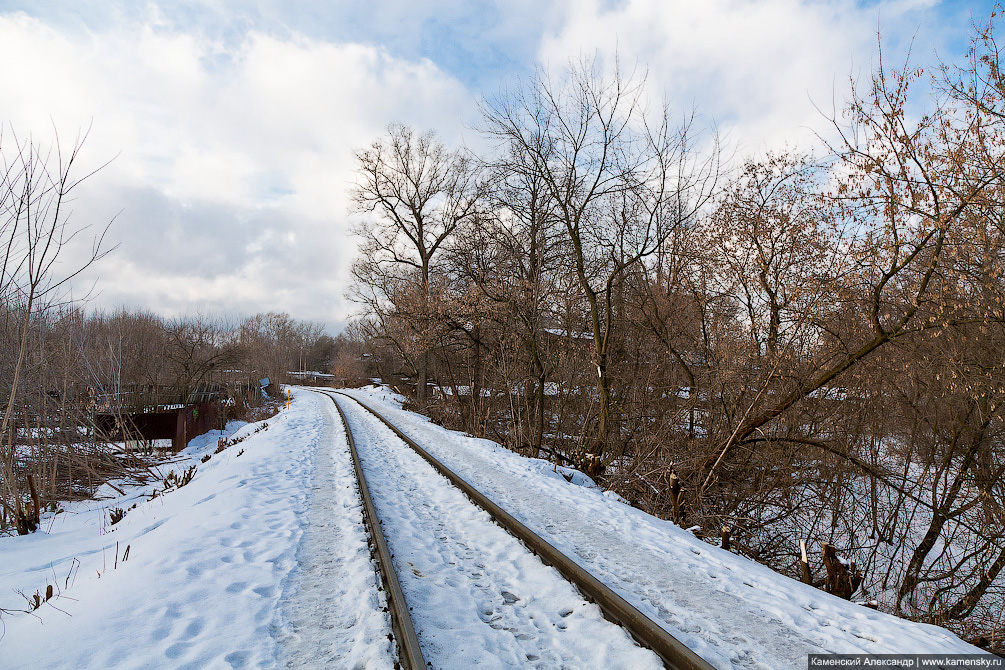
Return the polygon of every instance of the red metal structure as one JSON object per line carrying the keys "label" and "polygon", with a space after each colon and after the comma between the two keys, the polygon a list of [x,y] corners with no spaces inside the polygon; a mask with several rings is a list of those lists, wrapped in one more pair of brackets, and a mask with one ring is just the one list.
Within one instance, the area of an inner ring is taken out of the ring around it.
{"label": "red metal structure", "polygon": [[207,402],[154,412],[123,414],[100,414],[95,416],[95,427],[110,441],[172,439],[172,450],[179,451],[185,448],[189,440],[218,427],[220,411],[218,402]]}

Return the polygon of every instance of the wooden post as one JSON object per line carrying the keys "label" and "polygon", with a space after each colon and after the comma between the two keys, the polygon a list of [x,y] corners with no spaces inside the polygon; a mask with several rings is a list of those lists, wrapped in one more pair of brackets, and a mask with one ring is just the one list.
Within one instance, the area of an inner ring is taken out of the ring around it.
{"label": "wooden post", "polygon": [[682,522],[681,513],[681,506],[680,502],[681,496],[681,487],[678,476],[673,471],[670,476],[670,491],[672,507],[672,521],[678,525]]}
{"label": "wooden post", "polygon": [[806,544],[804,540],[800,540],[801,560],[800,559],[801,581],[804,583],[812,585],[812,575],[809,568]]}
{"label": "wooden post", "polygon": [[826,591],[850,601],[852,593],[856,590],[862,579],[862,574],[855,567],[853,562],[850,568],[840,561],[837,556],[835,547],[825,542],[821,542],[821,550],[824,564],[827,571],[825,586]]}
{"label": "wooden post", "polygon": [[33,508],[28,517],[29,524],[32,531],[34,531],[38,527],[40,520],[40,502],[33,474],[28,474],[28,484]]}

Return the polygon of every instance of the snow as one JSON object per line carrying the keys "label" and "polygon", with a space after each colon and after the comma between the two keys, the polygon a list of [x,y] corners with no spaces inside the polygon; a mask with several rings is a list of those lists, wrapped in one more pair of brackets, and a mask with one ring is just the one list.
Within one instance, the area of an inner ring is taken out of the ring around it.
{"label": "snow", "polygon": [[[591,667],[655,670],[662,667],[659,657],[639,647],[623,629],[605,620],[597,606],[589,603],[566,581],[493,521],[390,431],[352,401],[341,401],[352,428],[363,469],[380,516],[426,660],[436,668]],[[401,505],[403,495],[411,504]]]}
{"label": "snow", "polygon": [[[244,440],[215,455],[217,432],[192,441],[180,461],[160,469],[180,473],[194,463],[198,469],[190,484],[148,499],[159,484],[129,488],[123,497],[104,486],[102,500],[65,505],[66,512],[45,516],[40,533],[0,538],[0,609],[26,609],[26,596],[53,584],[57,595],[31,614],[7,612],[0,615],[0,668],[203,668],[394,667],[386,608],[370,558],[344,435],[332,402],[318,393],[296,389],[292,405],[265,423],[228,426],[228,436]],[[395,423],[453,469],[720,668],[802,668],[809,653],[979,653],[944,629],[906,622],[830,596],[705,543],[680,528],[630,508],[579,473],[512,453],[493,443],[446,430],[400,408],[402,399],[381,388],[351,392],[385,411]],[[345,401],[369,475],[372,471],[375,502],[387,515],[385,526],[407,595],[440,605],[413,610],[423,647],[439,660],[436,667],[655,667],[651,656],[598,616],[595,608],[455,492],[445,487],[393,438]],[[123,521],[109,525],[108,509],[128,509]]]}
{"label": "snow", "polygon": [[568,337],[574,339],[584,339],[593,340],[593,334],[585,331],[568,331],[564,329],[550,328],[546,328],[544,332],[560,337]]}
{"label": "snow", "polygon": [[298,565],[283,597],[288,625],[278,631],[279,667],[302,668],[319,666],[369,668],[392,668],[394,659],[389,636],[391,629],[386,600],[380,589],[363,524],[362,502],[358,494],[346,436],[333,405],[315,394],[311,394],[302,401],[321,405],[316,409],[329,417],[319,444],[330,447],[330,456],[320,459],[312,485],[308,524],[297,556]]}
{"label": "snow", "polygon": [[774,572],[758,564],[705,543],[679,527],[629,507],[595,488],[566,481],[564,477],[540,476],[553,468],[550,463],[524,458],[491,442],[449,431],[399,407],[401,399],[380,388],[350,392],[374,406],[442,462],[551,543],[578,562],[711,663],[720,668],[772,668],[805,667],[807,653],[980,653],[943,628],[913,623],[836,598]]}
{"label": "snow", "polygon": [[[256,433],[262,424],[249,424],[237,429],[231,438],[249,437],[201,464],[200,457],[214,452],[219,431],[194,440],[184,452],[199,469],[190,484],[146,501],[158,484],[132,490],[124,497],[66,505],[66,512],[44,518],[41,532],[26,536],[0,538],[0,608],[25,608],[25,601],[15,591],[31,594],[53,583],[59,594],[31,615],[4,614],[0,644],[0,668],[253,668],[274,666],[277,650],[274,633],[284,627],[281,604],[285,584],[295,566],[318,443],[325,421],[310,395],[267,422],[269,427]],[[114,527],[107,524],[107,509],[126,508],[137,503]],[[189,463],[179,463],[161,471],[185,469]],[[121,560],[127,544],[130,548],[128,561]],[[115,567],[116,543],[121,553]]]}

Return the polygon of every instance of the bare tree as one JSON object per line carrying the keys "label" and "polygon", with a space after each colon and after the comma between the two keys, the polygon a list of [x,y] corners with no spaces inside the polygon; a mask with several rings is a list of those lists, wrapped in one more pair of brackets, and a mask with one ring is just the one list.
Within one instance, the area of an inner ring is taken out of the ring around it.
{"label": "bare tree", "polygon": [[[1005,93],[992,19],[976,30],[972,52],[960,67],[944,66],[930,82],[915,68],[879,68],[833,122],[839,138],[823,161],[783,152],[744,162],[721,191],[716,150],[696,151],[693,117],[674,125],[668,107],[648,108],[643,77],[604,76],[595,61],[580,62],[555,79],[543,74],[484,106],[484,130],[498,150],[483,161],[493,176],[485,207],[441,240],[423,274],[422,254],[399,226],[383,245],[371,242],[357,266],[357,291],[369,288],[369,330],[415,378],[425,351],[447,397],[441,418],[457,420],[506,444],[568,464],[586,444],[618,465],[599,475],[603,482],[651,513],[705,529],[716,538],[729,525],[731,548],[812,583],[838,552],[858,561],[840,590],[845,597],[857,588],[891,612],[997,640],[1005,594],[1005,458],[1000,447],[1005,418]],[[826,543],[827,552],[803,560],[799,540]]]}
{"label": "bare tree", "polygon": [[703,488],[710,484],[716,468],[735,445],[748,440],[758,441],[766,426],[889,343],[912,332],[937,325],[939,317],[922,319],[924,305],[933,299],[950,234],[962,226],[967,216],[1001,175],[991,167],[964,160],[962,153],[979,141],[968,124],[958,125],[954,114],[942,109],[911,124],[908,112],[909,88],[918,75],[908,69],[888,71],[881,64],[865,93],[854,87],[846,123],[833,120],[844,144],[835,148],[843,173],[832,196],[857,234],[845,244],[858,271],[844,280],[843,295],[833,313],[841,312],[843,306],[866,316],[864,321],[854,321],[850,331],[836,322],[826,329],[831,346],[818,350],[811,368],[788,388],[745,412],[716,455],[710,458]]}
{"label": "bare tree", "polygon": [[163,354],[164,362],[173,376],[173,386],[180,394],[180,402],[190,402],[190,395],[201,386],[213,380],[214,376],[225,369],[234,367],[245,359],[245,351],[240,345],[235,329],[222,322],[201,316],[174,319],[163,326],[165,343]]}
{"label": "bare tree", "polygon": [[568,238],[574,270],[589,307],[595,371],[599,396],[593,447],[598,454],[604,450],[611,429],[612,393],[608,364],[616,336],[614,325],[620,287],[627,270],[657,254],[673,230],[694,215],[709,198],[719,172],[717,148],[703,154],[697,151],[693,115],[675,125],[667,102],[652,114],[646,108],[645,77],[623,75],[616,63],[613,75],[605,76],[596,60],[586,59],[567,68],[557,81],[542,72],[522,90],[484,106],[485,132],[507,148],[508,160],[540,176]]}
{"label": "bare tree", "polygon": [[392,318],[394,296],[413,298],[407,318],[414,327],[405,329],[411,337],[398,339],[396,343],[415,373],[417,397],[421,404],[427,401],[426,388],[431,348],[428,307],[436,260],[439,252],[458,227],[476,215],[482,188],[471,160],[461,152],[448,150],[431,131],[417,133],[408,126],[390,125],[386,136],[356,154],[358,181],[351,194],[355,212],[373,215],[355,230],[361,240],[360,257],[352,270],[357,281],[352,296],[386,319]]}
{"label": "bare tree", "polygon": [[[7,353],[13,364],[3,390],[6,400],[0,425],[0,467],[4,476],[0,498],[8,513],[17,520],[19,532],[25,533],[33,528],[22,504],[21,476],[17,470],[18,456],[14,436],[16,428],[14,419],[26,360],[32,345],[30,336],[39,316],[59,306],[65,300],[67,283],[109,252],[102,246],[107,226],[93,237],[90,250],[68,270],[61,266],[73,242],[85,234],[87,228],[71,222],[68,202],[75,189],[94,172],[78,177],[73,174],[87,133],[79,136],[69,151],[64,151],[57,136],[51,145],[43,145],[30,136],[25,140],[12,130],[5,137],[0,130],[0,237],[4,257],[0,263],[0,302],[8,331],[14,338]],[[39,512],[35,503],[34,516]]]}

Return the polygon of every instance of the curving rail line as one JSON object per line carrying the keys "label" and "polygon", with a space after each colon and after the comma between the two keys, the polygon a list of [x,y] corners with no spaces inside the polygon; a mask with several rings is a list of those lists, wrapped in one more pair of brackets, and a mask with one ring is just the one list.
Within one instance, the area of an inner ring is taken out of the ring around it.
{"label": "curving rail line", "polygon": [[[712,670],[712,666],[583,568],[485,496],[427,452],[368,404],[344,394],[338,394],[357,403],[382,422],[435,469],[489,514],[500,526],[519,539],[546,564],[552,566],[566,579],[576,586],[587,599],[597,604],[608,619],[626,629],[635,640],[658,655],[669,670]],[[399,647],[399,662],[415,670],[426,667],[408,611],[366,483],[348,423],[336,397],[324,392],[334,402],[345,426],[349,444],[370,531],[375,546],[377,562],[387,589],[393,632]]]}

